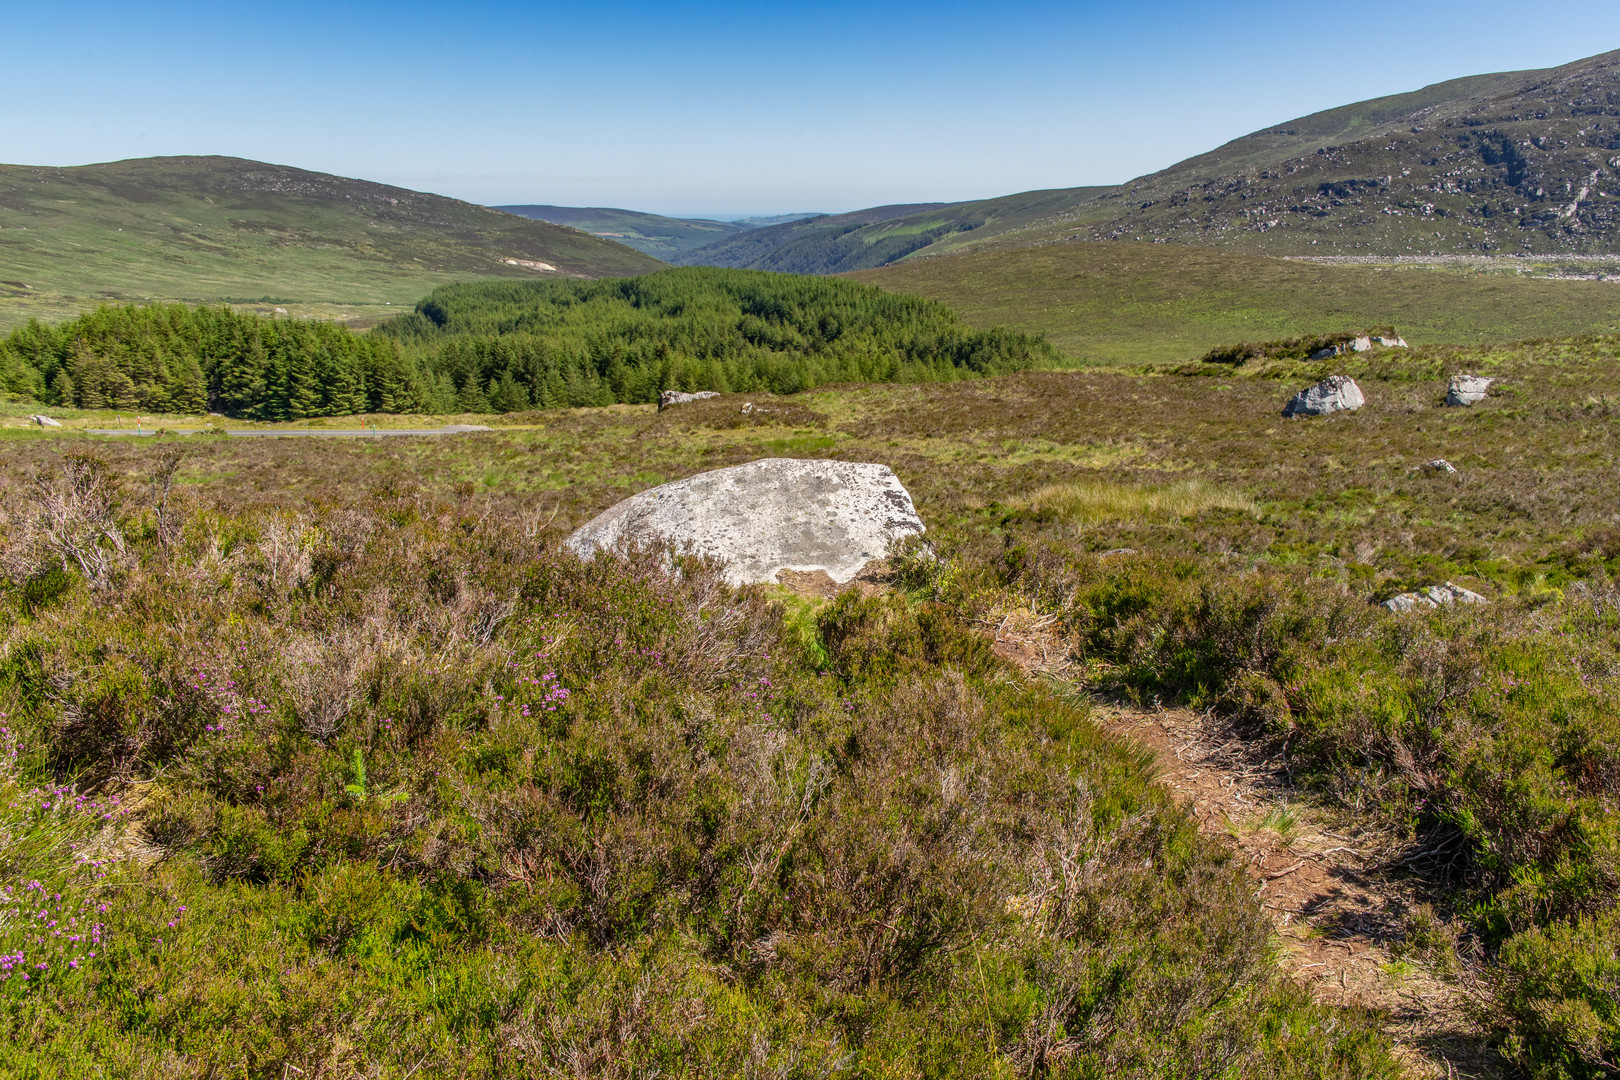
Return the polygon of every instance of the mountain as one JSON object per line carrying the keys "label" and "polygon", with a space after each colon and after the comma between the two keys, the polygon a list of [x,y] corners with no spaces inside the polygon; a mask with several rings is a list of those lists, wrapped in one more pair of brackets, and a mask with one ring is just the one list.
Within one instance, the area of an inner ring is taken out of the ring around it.
{"label": "mountain", "polygon": [[1313,114],[1241,138],[1160,172],[1134,180],[1068,212],[1063,223],[1023,235],[1019,241],[1129,238],[1238,247],[1281,254],[1615,253],[1620,250],[1620,52],[1611,52],[1551,69],[1480,75]]}
{"label": "mountain", "polygon": [[32,315],[66,315],[103,301],[158,299],[261,301],[321,314],[381,314],[389,303],[408,303],[448,280],[506,277],[631,275],[657,269],[663,264],[647,255],[585,233],[436,195],[282,166],[226,157],[167,157],[63,168],[0,164],[0,326]]}
{"label": "mountain", "polygon": [[995,236],[1074,208],[1107,188],[1078,188],[1031,192],[985,200],[956,203],[892,205],[795,221],[731,237],[689,252],[673,260],[690,265],[706,265],[816,274],[845,272],[882,266],[921,252],[933,254],[954,249],[971,237]]}
{"label": "mountain", "polygon": [[[495,209],[523,217],[569,227],[619,243],[665,261],[672,261],[690,251],[718,242],[756,226],[742,222],[724,222],[702,219],[684,219],[614,208],[525,205],[497,205]],[[759,224],[775,224],[774,219]]]}

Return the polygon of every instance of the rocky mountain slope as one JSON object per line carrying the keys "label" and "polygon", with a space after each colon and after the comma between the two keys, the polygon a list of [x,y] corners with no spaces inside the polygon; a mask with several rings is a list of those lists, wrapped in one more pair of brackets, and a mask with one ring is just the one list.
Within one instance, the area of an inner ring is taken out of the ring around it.
{"label": "rocky mountain slope", "polygon": [[1282,254],[1612,253],[1620,249],[1620,52],[1611,52],[1553,69],[1475,76],[1308,116],[1244,137],[1211,152],[1123,185],[1068,213],[1063,223],[1018,238],[1143,239],[1233,246]]}

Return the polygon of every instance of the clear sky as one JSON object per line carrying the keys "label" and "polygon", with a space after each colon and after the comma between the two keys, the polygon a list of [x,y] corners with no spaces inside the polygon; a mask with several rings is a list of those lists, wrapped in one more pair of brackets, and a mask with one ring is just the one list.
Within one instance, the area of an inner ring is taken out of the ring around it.
{"label": "clear sky", "polygon": [[605,0],[563,4],[490,0],[265,4],[8,0],[0,78],[0,161],[28,164],[78,164],[158,154],[229,154],[371,179],[482,202],[620,206],[675,214],[738,215],[984,197],[1028,189],[1119,182],[1296,115],[1462,75],[1554,65],[1620,47],[1620,1],[1566,0],[1553,9],[1507,0],[1364,0],[1349,4],[1143,0],[1135,2],[712,2]]}

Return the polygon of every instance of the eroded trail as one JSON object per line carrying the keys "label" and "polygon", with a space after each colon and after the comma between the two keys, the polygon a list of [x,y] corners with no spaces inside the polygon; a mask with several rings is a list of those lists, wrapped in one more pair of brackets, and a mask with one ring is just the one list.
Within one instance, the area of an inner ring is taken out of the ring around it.
{"label": "eroded trail", "polygon": [[1414,907],[1422,901],[1420,883],[1390,868],[1396,850],[1389,837],[1351,827],[1297,799],[1280,761],[1265,758],[1217,719],[1184,709],[1151,710],[1110,703],[1094,704],[1093,716],[1107,729],[1152,750],[1159,762],[1161,780],[1187,805],[1204,831],[1234,845],[1245,859],[1261,903],[1277,925],[1284,968],[1311,987],[1323,1001],[1372,1008],[1386,1018],[1384,1026],[1419,1076],[1496,1076],[1499,1062],[1480,1037],[1468,980],[1442,981],[1416,961],[1395,955]]}
{"label": "eroded trail", "polygon": [[[1290,784],[1284,761],[1213,716],[1185,709],[1149,709],[1093,699],[1092,716],[1104,728],[1153,752],[1161,781],[1188,807],[1204,832],[1234,846],[1245,861],[1259,900],[1276,924],[1284,970],[1313,988],[1320,1001],[1375,1009],[1415,1076],[1494,1077],[1506,1074],[1499,1057],[1489,1048],[1474,1017],[1477,991],[1467,971],[1445,981],[1412,957],[1396,955],[1423,895],[1422,883],[1398,870],[1400,843],[1392,837],[1310,804]],[[1021,612],[988,625],[996,653],[1033,677],[1047,677],[1063,687],[1071,674],[1063,647],[1046,633],[1049,620]]]}

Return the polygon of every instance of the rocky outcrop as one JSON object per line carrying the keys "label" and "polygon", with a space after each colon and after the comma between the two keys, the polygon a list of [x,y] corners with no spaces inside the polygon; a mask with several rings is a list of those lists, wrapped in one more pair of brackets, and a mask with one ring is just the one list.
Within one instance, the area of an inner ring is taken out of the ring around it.
{"label": "rocky outcrop", "polygon": [[1485,399],[1488,395],[1488,390],[1495,379],[1469,374],[1459,374],[1451,377],[1445,401],[1446,406],[1457,407],[1471,406]]}
{"label": "rocky outcrop", "polygon": [[1482,595],[1447,582],[1442,585],[1428,587],[1421,591],[1400,594],[1385,601],[1381,606],[1393,612],[1408,612],[1419,609],[1446,606],[1458,603],[1481,604],[1489,602]]}
{"label": "rocky outcrop", "polygon": [[1356,410],[1366,403],[1364,396],[1353,379],[1342,375],[1332,375],[1313,386],[1300,391],[1283,410],[1283,417],[1326,415],[1340,411]]}
{"label": "rocky outcrop", "polygon": [[709,391],[703,391],[688,393],[671,390],[667,390],[661,393],[658,409],[662,411],[671,406],[720,396],[717,392]]}
{"label": "rocky outcrop", "polygon": [[38,426],[43,427],[62,427],[60,422],[47,416],[36,414],[30,415],[25,419]]}
{"label": "rocky outcrop", "polygon": [[1309,360],[1319,361],[1350,353],[1370,352],[1374,345],[1390,348],[1404,348],[1409,347],[1404,339],[1396,335],[1363,335],[1351,339],[1343,343],[1327,346],[1317,350],[1310,355]]}
{"label": "rocky outcrop", "polygon": [[632,545],[668,545],[725,562],[727,579],[734,584],[773,582],[779,571],[824,572],[839,585],[850,582],[868,563],[885,557],[892,542],[925,529],[908,493],[887,465],[820,460],[764,459],[739,466],[708,472],[642,492],[615,505],[572,534],[564,545],[588,560],[598,551]]}

